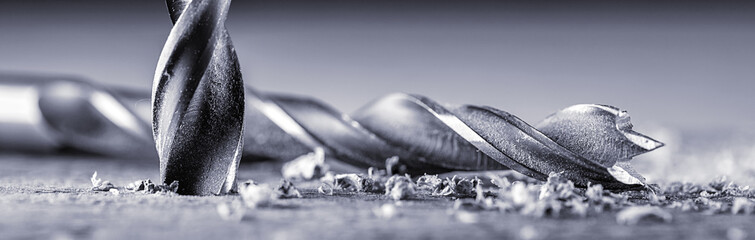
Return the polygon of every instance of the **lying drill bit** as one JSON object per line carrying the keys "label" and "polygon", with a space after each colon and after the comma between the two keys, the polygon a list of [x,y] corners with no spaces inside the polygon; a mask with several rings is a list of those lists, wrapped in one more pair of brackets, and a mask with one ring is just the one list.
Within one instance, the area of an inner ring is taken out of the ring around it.
{"label": "lying drill bit", "polygon": [[161,181],[167,184],[175,181],[179,182],[178,193],[196,195],[223,194],[232,190],[235,186],[236,173],[243,145],[244,114],[244,87],[236,54],[224,24],[231,0],[167,0],[171,18],[174,24],[158,61],[152,93],[153,105],[153,131],[156,147],[160,160]]}
{"label": "lying drill bit", "polygon": [[[444,106],[425,97],[405,94],[392,94],[366,105],[350,116],[342,114],[316,100],[282,95],[266,94],[247,91],[247,119],[254,119],[255,124],[246,126],[248,131],[265,133],[247,135],[245,151],[276,158],[290,159],[293,155],[306,153],[307,149],[323,148],[328,156],[361,166],[381,167],[387,157],[398,156],[411,173],[417,174],[461,170],[493,170],[509,168],[534,178],[544,180],[553,172],[560,172],[578,186],[586,187],[590,184],[603,184],[606,188],[623,189],[642,186],[644,180],[629,167],[627,162],[631,157],[661,147],[662,143],[632,131],[627,113],[613,107],[587,104],[573,106],[548,117],[540,126],[543,131],[536,129],[515,116],[495,108],[466,105],[460,106]],[[266,149],[287,149],[290,151],[267,151]]]}

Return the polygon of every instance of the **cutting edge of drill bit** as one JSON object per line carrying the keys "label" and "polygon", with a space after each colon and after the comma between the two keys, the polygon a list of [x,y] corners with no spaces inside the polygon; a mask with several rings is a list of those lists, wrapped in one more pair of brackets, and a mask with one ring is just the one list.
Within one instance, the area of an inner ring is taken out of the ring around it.
{"label": "cutting edge of drill bit", "polygon": [[625,162],[640,154],[648,152],[663,146],[664,144],[656,140],[632,130],[631,118],[627,112],[613,106],[594,104],[578,104],[563,109],[548,116],[536,126],[539,130],[559,144],[575,152],[608,168],[612,167],[618,162]]}

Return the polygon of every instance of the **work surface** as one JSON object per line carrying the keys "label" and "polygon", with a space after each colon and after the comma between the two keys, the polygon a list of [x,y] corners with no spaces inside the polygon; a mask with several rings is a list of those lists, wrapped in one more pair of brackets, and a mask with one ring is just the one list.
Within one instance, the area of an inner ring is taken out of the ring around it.
{"label": "work surface", "polygon": [[[362,193],[337,193],[331,196],[318,193],[315,183],[297,183],[304,198],[279,200],[274,206],[248,210],[241,221],[224,221],[216,210],[219,204],[231,202],[239,196],[218,196],[202,197],[121,192],[119,196],[109,192],[96,192],[91,190],[90,178],[95,170],[99,173],[99,177],[120,186],[145,178],[158,179],[158,164],[154,162],[131,162],[87,156],[36,156],[1,154],[0,162],[0,239],[142,239],[146,238],[167,239],[238,239],[368,239],[429,238],[520,239],[723,239],[734,237],[755,237],[755,229],[751,228],[755,216],[723,214],[707,215],[699,213],[670,210],[674,217],[671,223],[643,222],[635,226],[617,225],[615,213],[591,214],[586,217],[537,218],[495,211],[479,211],[462,217],[452,214],[453,199],[446,197],[424,197],[420,199],[403,201],[396,208],[399,216],[389,219],[377,217],[372,210],[394,201],[385,195]],[[280,181],[279,166],[274,163],[242,164],[238,180],[250,179],[275,185]],[[468,223],[469,218],[476,219],[476,223]]]}

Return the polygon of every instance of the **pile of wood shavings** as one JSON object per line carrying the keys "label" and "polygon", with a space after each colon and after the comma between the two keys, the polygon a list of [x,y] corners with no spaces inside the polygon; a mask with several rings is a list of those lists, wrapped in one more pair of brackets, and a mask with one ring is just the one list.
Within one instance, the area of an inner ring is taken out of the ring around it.
{"label": "pile of wood shavings", "polygon": [[510,183],[505,179],[495,179],[498,187],[484,192],[478,184],[477,195],[474,199],[458,199],[454,206],[454,211],[499,211],[509,213],[514,213],[536,217],[585,217],[605,212],[617,212],[617,222],[621,224],[636,224],[643,219],[653,219],[665,222],[672,221],[672,215],[668,210],[694,211],[706,214],[752,214],[755,210],[755,192],[748,187],[741,187],[731,182],[727,182],[725,178],[719,178],[706,185],[699,185],[688,183],[672,183],[664,188],[650,186],[645,190],[614,193],[603,189],[601,185],[592,185],[585,189],[575,188],[572,182],[563,178],[559,174],[551,173],[546,183],[528,183],[518,182]]}
{"label": "pile of wood shavings", "polygon": [[283,179],[278,186],[272,187],[267,184],[262,184],[249,180],[241,183],[238,190],[241,200],[235,199],[229,203],[225,202],[218,204],[216,208],[218,213],[222,219],[229,221],[242,221],[248,209],[255,209],[259,207],[275,207],[279,199],[300,198],[303,196],[290,180]]}
{"label": "pile of wood shavings", "polygon": [[151,194],[176,194],[179,185],[178,181],[174,181],[170,184],[157,184],[153,183],[150,179],[138,180],[127,185],[123,187],[118,187],[113,184],[109,181],[104,181],[98,177],[98,173],[95,171],[90,180],[93,186],[91,191],[106,191],[111,193],[115,195],[120,195],[121,191],[129,192]]}
{"label": "pile of wood shavings", "polygon": [[334,183],[330,187],[341,191],[366,192],[378,192],[370,186],[381,186],[380,190],[384,190],[385,194],[397,201],[415,199],[422,195],[446,197],[456,200],[450,212],[454,215],[466,216],[477,211],[495,211],[518,214],[539,218],[547,217],[564,218],[575,217],[582,218],[607,212],[617,214],[617,223],[632,225],[646,219],[670,222],[673,217],[669,210],[693,211],[709,214],[729,213],[734,214],[752,214],[755,210],[755,192],[748,187],[741,187],[723,178],[717,179],[706,185],[674,182],[664,187],[652,185],[643,190],[626,191],[617,193],[606,190],[599,184],[590,185],[587,189],[576,188],[573,183],[557,173],[551,173],[546,182],[528,181],[510,181],[506,178],[489,176],[495,187],[484,189],[479,178],[470,179],[456,177],[443,179],[435,175],[424,175],[417,178],[416,182],[412,182],[409,177],[396,175],[391,177],[370,174],[366,176],[359,174],[340,174],[325,181]]}

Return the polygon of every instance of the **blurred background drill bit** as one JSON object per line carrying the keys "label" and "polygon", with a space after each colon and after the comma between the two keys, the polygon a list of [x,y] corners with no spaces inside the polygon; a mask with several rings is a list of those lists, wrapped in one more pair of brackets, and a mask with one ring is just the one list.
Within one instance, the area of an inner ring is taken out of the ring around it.
{"label": "blurred background drill bit", "polygon": [[[752,130],[755,125],[755,98],[750,96],[755,83],[752,65],[755,61],[755,9],[752,3],[736,1],[649,2],[509,3],[478,1],[459,3],[422,1],[407,3],[396,1],[377,1],[358,3],[331,1],[312,3],[304,1],[276,1],[242,2],[235,2],[228,24],[244,67],[242,71],[249,83],[260,89],[301,94],[320,99],[345,112],[351,112],[369,100],[396,91],[416,92],[449,102],[489,105],[509,111],[529,122],[535,122],[555,110],[573,103],[597,102],[613,104],[630,110],[640,131],[667,143],[666,147],[645,157],[647,177],[704,181],[721,174],[753,175],[755,152]],[[97,1],[60,2],[56,1],[4,2],[0,12],[0,70],[76,74],[105,83],[147,90],[158,52],[170,26],[166,21],[162,2],[138,2],[126,4]],[[675,172],[696,172],[695,179]]]}
{"label": "blurred background drill bit", "polygon": [[107,89],[72,77],[62,77],[15,74],[0,74],[0,150],[48,153],[63,150],[74,150],[122,158],[156,158],[149,123],[144,117],[149,117],[149,111],[145,112],[142,103],[143,99],[138,93],[125,90],[120,95]]}

